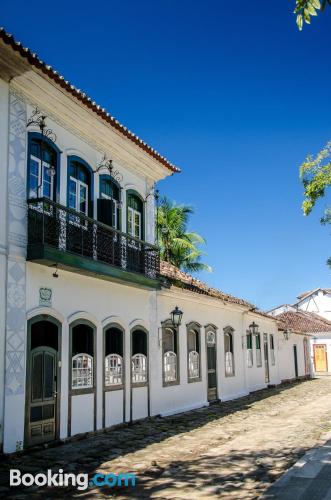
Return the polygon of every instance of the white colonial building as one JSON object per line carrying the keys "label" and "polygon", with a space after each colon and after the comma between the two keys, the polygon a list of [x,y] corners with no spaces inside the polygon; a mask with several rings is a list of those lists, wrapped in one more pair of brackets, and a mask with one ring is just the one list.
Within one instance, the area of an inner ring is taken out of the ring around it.
{"label": "white colonial building", "polygon": [[213,399],[228,400],[288,379],[309,376],[305,348],[306,336],[294,333],[290,343],[274,318],[257,310],[247,302],[213,289],[163,262],[160,270],[159,253],[155,245],[155,183],[179,170],[136,136],[2,29],[0,35],[0,335],[0,420],[2,449],[7,453],[159,414],[165,415],[207,405]]}

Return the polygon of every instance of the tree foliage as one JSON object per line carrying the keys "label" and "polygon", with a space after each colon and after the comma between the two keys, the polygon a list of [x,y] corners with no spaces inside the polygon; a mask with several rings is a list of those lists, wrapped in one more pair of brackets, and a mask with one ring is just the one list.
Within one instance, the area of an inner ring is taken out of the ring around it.
{"label": "tree foliage", "polygon": [[[325,196],[325,192],[328,187],[331,186],[331,141],[329,141],[323,149],[317,154],[315,156],[309,155],[300,167],[300,177],[304,186],[304,200],[302,206],[304,214],[308,215],[312,210],[315,205],[317,200]],[[331,212],[328,208],[325,212],[324,216],[321,220],[322,223],[327,223],[331,222]]]}
{"label": "tree foliage", "polygon": [[331,6],[331,0],[296,0],[296,7],[294,13],[297,15],[296,20],[299,30],[301,31],[304,23],[310,24],[312,16],[317,16],[318,12],[323,10],[327,4]]}
{"label": "tree foliage", "polygon": [[210,266],[201,262],[201,258],[204,254],[199,246],[206,243],[204,238],[195,232],[191,232],[187,231],[189,218],[193,211],[192,207],[185,205],[178,205],[164,196],[160,201],[157,219],[158,244],[161,251],[161,258],[170,263],[185,271],[191,272],[195,272],[203,270],[211,271]]}

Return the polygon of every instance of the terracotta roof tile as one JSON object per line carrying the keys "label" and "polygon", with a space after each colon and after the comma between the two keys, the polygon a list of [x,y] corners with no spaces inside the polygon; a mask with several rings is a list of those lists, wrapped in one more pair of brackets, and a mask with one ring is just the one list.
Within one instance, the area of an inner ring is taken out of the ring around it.
{"label": "terracotta roof tile", "polygon": [[103,108],[94,101],[85,93],[73,85],[55,70],[40,59],[36,53],[32,53],[30,49],[25,47],[10,34],[6,32],[4,28],[0,28],[0,40],[7,44],[31,65],[40,70],[61,87],[71,94],[113,127],[166,167],[173,172],[180,172],[180,169],[174,165],[166,158],[160,154],[123,125]]}
{"label": "terracotta roof tile", "polygon": [[160,270],[161,275],[169,280],[172,285],[196,293],[205,295],[219,299],[224,302],[237,304],[245,306],[255,313],[272,319],[276,319],[274,317],[258,310],[254,305],[240,298],[231,295],[214,288],[203,282],[182,271],[175,266],[165,261],[161,261]]}
{"label": "terracotta roof tile", "polygon": [[299,310],[295,312],[291,311],[287,311],[280,314],[276,316],[279,328],[283,330],[285,329],[294,331],[298,333],[311,333],[309,334],[331,332],[331,322],[314,313],[310,312],[305,312]]}

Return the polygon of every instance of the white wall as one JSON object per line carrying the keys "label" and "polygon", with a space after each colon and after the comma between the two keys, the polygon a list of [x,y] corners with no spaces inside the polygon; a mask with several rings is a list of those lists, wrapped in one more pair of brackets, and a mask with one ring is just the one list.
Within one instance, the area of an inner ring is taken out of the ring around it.
{"label": "white wall", "polygon": [[[295,378],[295,374],[294,353],[293,346],[297,345],[298,372],[299,377],[305,376],[304,342],[305,336],[300,334],[290,333],[289,339],[286,341],[282,333],[279,333],[279,352],[278,350],[279,357],[279,372],[281,380],[287,380]],[[308,349],[309,347],[309,340],[308,342]]]}
{"label": "white wall", "polygon": [[303,311],[313,312],[318,314],[322,316],[331,321],[331,295],[327,294],[320,290],[314,294],[301,301],[298,302],[298,307]]}

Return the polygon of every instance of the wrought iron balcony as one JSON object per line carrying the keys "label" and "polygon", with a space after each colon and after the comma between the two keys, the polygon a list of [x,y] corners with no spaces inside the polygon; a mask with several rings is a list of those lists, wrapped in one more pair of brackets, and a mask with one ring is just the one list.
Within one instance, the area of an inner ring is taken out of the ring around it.
{"label": "wrought iron balcony", "polygon": [[158,248],[146,242],[137,239],[64,206],[51,201],[45,198],[28,199],[28,259],[49,265],[57,264],[61,267],[71,270],[79,269],[80,273],[92,275],[98,274],[105,279],[124,281],[133,281],[141,285],[154,286],[158,284],[160,261]]}

